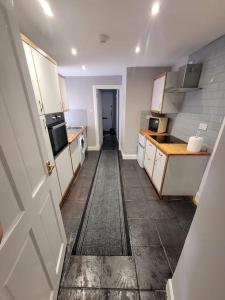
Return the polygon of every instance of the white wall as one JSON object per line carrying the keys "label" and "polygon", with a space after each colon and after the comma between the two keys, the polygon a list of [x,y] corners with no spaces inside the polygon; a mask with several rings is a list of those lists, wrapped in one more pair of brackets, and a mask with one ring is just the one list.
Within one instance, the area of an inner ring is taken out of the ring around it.
{"label": "white wall", "polygon": [[126,99],[125,103],[124,130],[124,138],[122,148],[124,154],[133,156],[136,155],[137,149],[138,132],[139,132],[141,121],[141,116],[143,111],[150,111],[152,94],[153,85],[153,81],[157,76],[166,71],[170,68],[156,67],[127,67],[127,73],[124,77],[124,81],[126,81],[126,90],[125,95]]}
{"label": "white wall", "polygon": [[189,232],[179,261],[172,280],[173,289],[175,300],[220,300],[225,299],[224,287],[225,271],[225,235],[224,231],[225,225],[225,163],[224,157],[225,151],[225,122],[223,122],[214,150],[213,155],[209,163],[201,190],[200,201],[192,224]]}
{"label": "white wall", "polygon": [[66,81],[68,94],[69,104],[70,109],[77,109],[86,110],[87,112],[88,139],[88,147],[96,147],[96,137],[95,130],[96,132],[94,116],[93,97],[93,85],[122,85],[122,76],[101,76],[103,77],[95,76],[91,77],[87,76],[81,77],[66,77]]}

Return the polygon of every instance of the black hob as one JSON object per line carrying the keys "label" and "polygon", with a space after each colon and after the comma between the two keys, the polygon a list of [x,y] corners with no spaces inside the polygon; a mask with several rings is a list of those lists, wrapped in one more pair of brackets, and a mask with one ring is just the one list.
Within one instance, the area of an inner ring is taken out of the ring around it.
{"label": "black hob", "polygon": [[171,135],[166,135],[162,136],[151,136],[151,138],[152,138],[158,142],[158,143],[173,144],[186,144],[186,142]]}

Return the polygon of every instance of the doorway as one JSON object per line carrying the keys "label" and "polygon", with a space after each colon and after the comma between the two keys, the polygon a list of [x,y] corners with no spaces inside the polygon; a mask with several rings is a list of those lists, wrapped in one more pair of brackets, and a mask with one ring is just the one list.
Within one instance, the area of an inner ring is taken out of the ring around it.
{"label": "doorway", "polygon": [[121,102],[121,86],[93,86],[94,100],[95,117],[96,137],[96,150],[100,150],[103,144],[110,147],[120,145],[121,129],[121,116],[120,112]]}

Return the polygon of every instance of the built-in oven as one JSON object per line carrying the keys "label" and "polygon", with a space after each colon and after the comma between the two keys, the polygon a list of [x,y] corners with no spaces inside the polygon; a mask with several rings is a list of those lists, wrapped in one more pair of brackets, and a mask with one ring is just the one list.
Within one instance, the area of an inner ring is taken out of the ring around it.
{"label": "built-in oven", "polygon": [[46,123],[48,130],[51,143],[52,149],[54,156],[55,156],[67,146],[68,144],[67,132],[65,119],[64,117],[64,113],[60,112],[58,113],[54,113],[48,114],[44,117],[46,117]]}

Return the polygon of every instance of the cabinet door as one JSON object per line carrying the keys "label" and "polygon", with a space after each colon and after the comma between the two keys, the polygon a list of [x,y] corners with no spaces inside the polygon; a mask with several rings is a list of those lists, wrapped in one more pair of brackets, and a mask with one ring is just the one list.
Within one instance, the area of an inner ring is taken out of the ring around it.
{"label": "cabinet door", "polygon": [[161,152],[161,151],[157,149],[156,154],[154,167],[153,174],[153,182],[158,191],[159,192],[160,192],[163,179],[164,173],[165,168],[167,159],[166,155]]}
{"label": "cabinet door", "polygon": [[152,100],[151,107],[151,111],[156,112],[161,112],[163,103],[164,91],[166,79],[166,75],[164,75],[158,78],[159,79],[154,80],[153,87]]}
{"label": "cabinet door", "polygon": [[150,177],[152,177],[154,165],[155,158],[156,148],[151,142],[147,140],[146,144],[146,148],[144,164],[146,170]]}
{"label": "cabinet door", "polygon": [[80,151],[78,143],[78,139],[75,139],[70,145],[71,158],[72,162],[73,172],[75,173],[80,163]]}
{"label": "cabinet door", "polygon": [[44,113],[42,101],[39,87],[37,77],[33,59],[32,52],[31,48],[27,43],[23,42],[23,46],[27,63],[29,72],[30,74],[32,85],[38,110],[39,114],[39,115],[43,115]]}
{"label": "cabinet door", "polygon": [[59,86],[57,67],[57,66],[48,59],[42,55],[34,49],[32,49],[32,53],[33,57],[39,85],[41,94],[42,100],[44,107],[45,114],[51,113],[58,112],[62,111],[62,104]]}
{"label": "cabinet door", "polygon": [[73,176],[73,172],[72,168],[70,152],[69,147],[68,145],[56,158],[55,160],[58,176],[62,195],[64,195],[71,181]]}
{"label": "cabinet door", "polygon": [[68,99],[67,90],[65,78],[59,75],[59,83],[61,96],[63,109],[64,111],[68,111],[69,109],[69,103]]}

